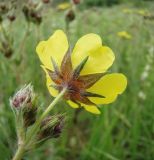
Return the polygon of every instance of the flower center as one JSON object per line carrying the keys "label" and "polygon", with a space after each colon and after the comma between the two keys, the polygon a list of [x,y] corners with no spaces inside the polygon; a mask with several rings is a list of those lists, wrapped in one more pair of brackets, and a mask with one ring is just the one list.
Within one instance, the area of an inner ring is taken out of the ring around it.
{"label": "flower center", "polygon": [[104,73],[100,73],[84,75],[83,76],[81,75],[80,74],[85,65],[88,60],[88,57],[87,57],[74,69],[72,68],[71,55],[69,51],[65,54],[65,55],[62,61],[60,68],[57,66],[56,62],[52,59],[51,59],[54,70],[55,71],[52,71],[48,69],[46,69],[51,79],[51,80],[56,84],[51,86],[58,90],[59,92],[65,87],[67,87],[67,90],[64,96],[65,99],[70,100],[71,100],[76,103],[80,102],[86,104],[94,104],[87,98],[90,97],[95,97],[104,98],[103,96],[93,93],[88,92],[85,90],[89,88],[93,85],[104,75]]}

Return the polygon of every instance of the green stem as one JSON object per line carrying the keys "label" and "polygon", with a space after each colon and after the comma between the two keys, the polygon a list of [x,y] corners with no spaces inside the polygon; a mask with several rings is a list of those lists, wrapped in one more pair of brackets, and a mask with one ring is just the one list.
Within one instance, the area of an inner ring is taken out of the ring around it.
{"label": "green stem", "polygon": [[53,101],[43,113],[41,117],[40,116],[41,122],[53,108],[55,105],[61,98],[65,93],[67,89],[68,88],[64,88],[61,92]]}
{"label": "green stem", "polygon": [[26,139],[26,145],[29,145],[29,142],[33,139],[37,132],[39,128],[40,124],[42,121],[48,114],[53,108],[56,104],[62,97],[65,93],[67,89],[68,88],[64,88],[60,93],[52,102],[43,113],[37,121],[34,126],[30,133],[28,135]]}
{"label": "green stem", "polygon": [[20,43],[20,45],[18,51],[14,54],[13,61],[14,59],[18,61],[19,61],[23,59],[25,60],[24,57],[24,50],[23,52],[25,45],[25,43],[29,35],[30,31],[30,24],[28,21],[27,26],[27,28]]}
{"label": "green stem", "polygon": [[14,156],[12,160],[21,160],[24,154],[25,150],[23,145],[19,145],[18,150],[17,150],[15,155]]}
{"label": "green stem", "polygon": [[1,30],[3,35],[5,39],[9,39],[6,31],[4,28],[2,23],[0,23]]}

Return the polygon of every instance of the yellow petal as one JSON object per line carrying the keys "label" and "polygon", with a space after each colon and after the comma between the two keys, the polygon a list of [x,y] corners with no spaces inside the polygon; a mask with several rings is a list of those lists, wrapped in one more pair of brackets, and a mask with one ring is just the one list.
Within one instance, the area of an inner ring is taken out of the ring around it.
{"label": "yellow petal", "polygon": [[70,100],[68,100],[67,103],[73,108],[79,108],[79,106],[75,103]]}
{"label": "yellow petal", "polygon": [[118,32],[117,35],[120,37],[127,39],[131,39],[132,37],[129,33],[125,31],[120,31],[122,32]]}
{"label": "yellow petal", "polygon": [[36,50],[37,53],[40,59],[44,66],[52,70],[53,70],[53,67],[51,61],[51,57],[55,60],[58,65],[60,66],[62,60],[64,56],[68,49],[68,43],[67,38],[65,34],[62,30],[58,30],[46,41],[42,41],[37,45]]}
{"label": "yellow petal", "polygon": [[100,37],[98,35],[91,33],[86,35],[85,35],[78,40],[76,44],[72,53],[72,59],[73,67],[75,68],[85,57],[89,56],[90,52],[91,52],[102,46],[102,42]]}
{"label": "yellow petal", "polygon": [[45,72],[46,74],[46,84],[50,94],[54,97],[56,97],[58,94],[58,90],[57,90],[50,85],[55,85],[55,84],[51,79],[48,74],[44,66],[41,66]]}
{"label": "yellow petal", "polygon": [[81,73],[81,75],[96,73],[98,73],[106,71],[112,64],[114,60],[114,55],[111,49],[105,46],[102,46],[102,42],[100,37],[98,35],[91,33],[92,34],[88,34],[80,38],[76,44],[72,54],[72,60],[73,68],[75,68],[82,60],[88,56],[89,56],[89,58]]}
{"label": "yellow petal", "polygon": [[57,6],[58,11],[59,10],[65,10],[71,7],[71,3],[65,2],[60,4]]}
{"label": "yellow petal", "polygon": [[81,73],[81,75],[84,75],[94,73],[100,73],[104,72],[112,65],[115,58],[115,57],[112,51],[109,47],[102,46],[102,47],[93,52],[89,55],[89,58],[83,69]]}
{"label": "yellow petal", "polygon": [[101,95],[106,97],[104,98],[99,98],[93,97],[89,98],[90,100],[96,104],[105,104],[112,103],[117,98],[118,94],[120,94],[126,89],[127,83],[127,79],[123,74],[117,73],[112,73],[114,74],[110,74],[106,75],[100,79],[97,83],[92,86],[91,88],[87,89],[87,91],[94,93],[100,94]]}
{"label": "yellow petal", "polygon": [[100,111],[96,106],[92,105],[87,105],[83,104],[82,106],[83,106],[85,110],[94,114],[100,114],[101,112]]}

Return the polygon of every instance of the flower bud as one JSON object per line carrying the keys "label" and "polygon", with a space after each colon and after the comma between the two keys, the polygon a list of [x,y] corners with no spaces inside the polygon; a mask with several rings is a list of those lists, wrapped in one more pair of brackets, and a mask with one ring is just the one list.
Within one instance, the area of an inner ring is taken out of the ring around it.
{"label": "flower bud", "polygon": [[42,2],[46,4],[50,2],[50,0],[42,0]]}
{"label": "flower bud", "polygon": [[52,116],[51,118],[51,116],[44,119],[40,127],[40,131],[38,135],[38,140],[46,140],[50,138],[58,138],[60,135],[64,126],[64,117],[60,115],[61,116],[57,115],[59,116]]}
{"label": "flower bud", "polygon": [[6,58],[10,58],[11,57],[13,53],[13,49],[10,43],[8,42],[10,41],[2,41],[1,44],[1,51],[4,55]]}
{"label": "flower bud", "polygon": [[10,58],[11,57],[13,53],[13,49],[11,48],[7,48],[9,49],[6,49],[4,54],[6,58]]}
{"label": "flower bud", "polygon": [[76,5],[80,3],[80,0],[73,0],[73,3]]}
{"label": "flower bud", "polygon": [[18,91],[17,92],[10,101],[12,107],[18,109],[25,106],[27,104],[31,102],[34,96],[33,90],[33,86],[32,88],[31,84],[27,85],[26,85]]}
{"label": "flower bud", "polygon": [[27,103],[26,107],[23,108],[23,119],[25,128],[26,128],[34,124],[36,120],[37,110],[37,108],[34,101],[35,101],[35,100],[32,102]]}
{"label": "flower bud", "polygon": [[42,22],[42,16],[40,14],[36,14],[34,22],[35,23],[38,25]]}
{"label": "flower bud", "polygon": [[0,24],[3,20],[1,14],[0,16]]}
{"label": "flower bud", "polygon": [[39,25],[42,21],[42,17],[40,13],[40,11],[38,11],[37,6],[39,4],[35,3],[37,4],[31,3],[27,5],[24,5],[22,10],[24,14],[27,21],[29,22],[33,22],[35,24]]}
{"label": "flower bud", "polygon": [[62,131],[63,127],[63,126],[60,122],[56,125],[55,125],[54,129],[54,133],[53,137],[56,138],[58,138],[60,135]]}
{"label": "flower bud", "polygon": [[24,5],[22,9],[22,10],[27,21],[29,21],[29,9],[27,5]]}
{"label": "flower bud", "polygon": [[2,10],[6,10],[6,5],[4,4],[0,4],[0,9]]}
{"label": "flower bud", "polygon": [[75,14],[73,10],[69,10],[66,15],[66,21],[70,22],[74,20],[75,18]]}
{"label": "flower bud", "polygon": [[30,15],[33,19],[34,18],[38,15],[37,14],[36,12],[32,10],[30,13]]}
{"label": "flower bud", "polygon": [[4,3],[0,3],[0,14],[4,14],[8,12],[9,9],[8,8],[6,4]]}
{"label": "flower bud", "polygon": [[15,15],[8,15],[7,18],[12,22],[16,19]]}

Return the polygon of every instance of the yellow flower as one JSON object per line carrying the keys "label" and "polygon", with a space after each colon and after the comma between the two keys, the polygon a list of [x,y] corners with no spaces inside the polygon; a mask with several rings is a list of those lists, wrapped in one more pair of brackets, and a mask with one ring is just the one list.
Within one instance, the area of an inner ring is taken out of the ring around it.
{"label": "yellow flower", "polygon": [[57,7],[58,10],[65,10],[71,7],[71,4],[67,2],[66,2],[59,4]]}
{"label": "yellow flower", "polygon": [[129,14],[133,13],[133,10],[131,9],[126,8],[122,10],[124,13],[128,13]]}
{"label": "yellow flower", "polygon": [[115,58],[114,54],[110,48],[106,46],[102,46],[102,42],[101,38],[97,35],[92,33],[86,35],[80,38],[77,42],[72,52],[69,47],[67,38],[65,34],[62,30],[57,30],[49,39],[45,41],[41,41],[36,48],[36,51],[43,65],[43,68],[46,74],[47,83],[46,83],[50,93],[53,96],[57,96],[62,89],[67,87],[67,91],[64,95],[64,97],[67,101],[73,108],[84,107],[88,111],[95,114],[100,114],[100,112],[97,105],[102,104],[107,104],[111,103],[116,100],[117,96],[122,93],[125,89],[127,84],[127,80],[125,76],[120,73],[106,74],[107,69],[111,66]]}
{"label": "yellow flower", "polygon": [[122,38],[127,39],[131,39],[132,37],[129,33],[125,31],[120,31],[122,32],[118,32],[117,35]]}
{"label": "yellow flower", "polygon": [[137,10],[136,12],[137,14],[143,16],[147,16],[151,14],[146,10]]}

